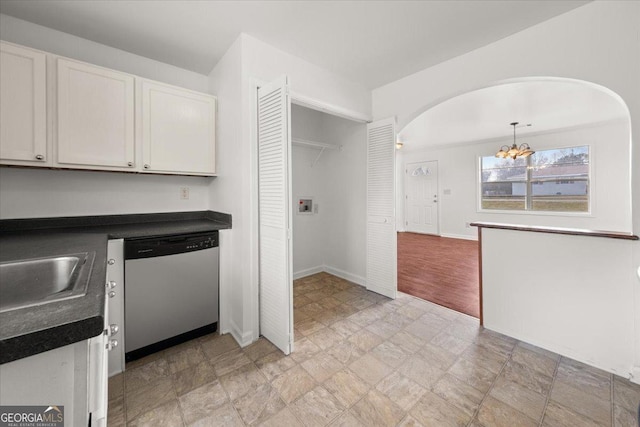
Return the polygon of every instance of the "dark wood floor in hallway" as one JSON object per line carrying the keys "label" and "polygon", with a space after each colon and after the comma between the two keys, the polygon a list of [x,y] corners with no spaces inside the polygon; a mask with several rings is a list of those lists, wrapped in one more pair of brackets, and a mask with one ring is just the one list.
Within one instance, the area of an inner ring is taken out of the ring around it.
{"label": "dark wood floor in hallway", "polygon": [[404,232],[398,234],[398,290],[472,316],[479,318],[479,289],[478,242],[474,241]]}

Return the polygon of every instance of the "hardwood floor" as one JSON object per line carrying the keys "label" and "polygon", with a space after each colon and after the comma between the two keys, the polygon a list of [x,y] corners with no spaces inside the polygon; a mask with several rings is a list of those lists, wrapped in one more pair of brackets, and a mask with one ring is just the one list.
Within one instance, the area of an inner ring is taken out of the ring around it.
{"label": "hardwood floor", "polygon": [[398,290],[420,298],[478,318],[479,314],[479,287],[478,242],[466,240],[404,232],[398,234]]}

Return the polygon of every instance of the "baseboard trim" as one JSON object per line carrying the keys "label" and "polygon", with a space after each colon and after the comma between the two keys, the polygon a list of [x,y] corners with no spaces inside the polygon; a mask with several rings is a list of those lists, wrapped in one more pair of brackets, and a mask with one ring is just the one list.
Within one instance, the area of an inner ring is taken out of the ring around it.
{"label": "baseboard trim", "polygon": [[295,280],[315,274],[325,271],[324,269],[324,265],[314,267],[298,271],[293,273],[293,279]]}
{"label": "baseboard trim", "polygon": [[253,342],[253,335],[252,331],[247,331],[243,333],[241,331],[233,321],[234,320],[229,320],[230,329],[224,332],[229,332],[236,341],[240,347],[245,347]]}
{"label": "baseboard trim", "polygon": [[444,233],[440,235],[443,237],[450,238],[467,240],[476,241],[478,240],[477,235],[473,236],[454,234]]}
{"label": "baseboard trim", "polygon": [[485,316],[485,328],[502,334],[560,355],[613,374],[627,378],[631,381],[637,383],[639,379],[635,374],[640,374],[640,369],[635,367],[630,370],[628,366],[616,365],[610,361],[595,360],[584,357],[584,355],[580,353],[554,343],[550,343],[527,336],[516,331],[510,330],[508,328],[494,327],[490,322],[488,324]]}
{"label": "baseboard trim", "polygon": [[361,286],[366,286],[366,281],[365,277],[353,274],[337,268],[325,265],[323,270],[328,273],[349,281],[357,284]]}
{"label": "baseboard trim", "polygon": [[295,280],[315,274],[322,272],[325,272],[357,284],[361,286],[366,286],[366,281],[365,277],[359,276],[337,268],[330,266],[326,265],[322,265],[307,269],[298,271],[293,274],[293,279]]}

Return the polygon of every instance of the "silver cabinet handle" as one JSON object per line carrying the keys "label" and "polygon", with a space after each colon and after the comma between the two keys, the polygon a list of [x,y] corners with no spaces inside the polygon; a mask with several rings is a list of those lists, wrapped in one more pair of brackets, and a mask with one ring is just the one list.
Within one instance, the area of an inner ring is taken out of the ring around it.
{"label": "silver cabinet handle", "polygon": [[110,281],[108,284],[108,285],[110,289],[114,289],[117,285],[118,284],[114,281]]}
{"label": "silver cabinet handle", "polygon": [[128,164],[126,164],[130,167],[133,167],[134,165],[134,163],[132,162],[128,162]]}
{"label": "silver cabinet handle", "polygon": [[150,167],[150,165],[149,164],[145,164],[144,167],[144,169],[149,169]]}
{"label": "silver cabinet handle", "polygon": [[44,156],[40,154],[39,154],[34,157],[38,160],[44,160]]}
{"label": "silver cabinet handle", "polygon": [[116,296],[116,292],[114,291],[110,291],[108,294],[109,298],[114,298]]}
{"label": "silver cabinet handle", "polygon": [[115,263],[115,259],[109,259],[108,261],[108,265],[114,265]]}
{"label": "silver cabinet handle", "polygon": [[111,324],[109,330],[110,328],[110,333],[112,336],[117,334],[119,331],[119,326],[116,324]]}
{"label": "silver cabinet handle", "polygon": [[114,339],[112,340],[108,340],[110,341],[106,344],[106,348],[109,352],[110,351],[118,346],[118,341]]}

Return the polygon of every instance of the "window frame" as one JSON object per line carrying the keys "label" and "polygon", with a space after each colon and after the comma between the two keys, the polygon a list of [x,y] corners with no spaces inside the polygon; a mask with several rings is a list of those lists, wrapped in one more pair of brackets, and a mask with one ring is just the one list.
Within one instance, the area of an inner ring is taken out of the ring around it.
{"label": "window frame", "polygon": [[[563,150],[580,147],[587,147],[589,155],[588,174],[588,179],[587,181],[589,190],[588,199],[588,210],[583,212],[559,211],[539,211],[527,209],[520,210],[494,209],[486,209],[482,208],[482,171],[482,161],[483,157],[489,157],[495,154],[484,155],[480,154],[477,158],[476,167],[477,171],[476,176],[476,213],[483,213],[507,214],[524,215],[549,216],[582,217],[593,217],[595,208],[596,192],[594,169],[594,146],[591,144],[581,144],[578,145],[542,147],[537,151],[558,150]],[[530,193],[533,183],[530,178],[530,170],[527,168],[527,180],[525,184],[528,188]],[[525,206],[527,206],[529,198],[525,196]]]}

